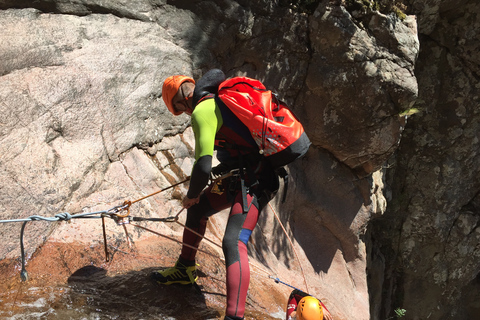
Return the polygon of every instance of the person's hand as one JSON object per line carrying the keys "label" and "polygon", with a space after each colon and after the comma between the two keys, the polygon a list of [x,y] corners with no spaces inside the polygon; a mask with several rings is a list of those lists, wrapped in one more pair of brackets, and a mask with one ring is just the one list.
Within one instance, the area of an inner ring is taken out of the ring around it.
{"label": "person's hand", "polygon": [[213,180],[218,178],[224,174],[228,172],[228,166],[227,166],[224,164],[221,163],[216,166],[212,168],[211,172],[211,176]]}
{"label": "person's hand", "polygon": [[199,198],[201,197],[198,197],[191,199],[187,196],[185,196],[183,200],[183,207],[187,209],[196,204],[199,202]]}

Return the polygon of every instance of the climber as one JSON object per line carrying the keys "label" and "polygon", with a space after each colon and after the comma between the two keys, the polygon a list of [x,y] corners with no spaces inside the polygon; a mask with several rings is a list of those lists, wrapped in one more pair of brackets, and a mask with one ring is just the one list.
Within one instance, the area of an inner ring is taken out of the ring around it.
{"label": "climber", "polygon": [[[190,185],[187,193],[183,200],[183,207],[187,209],[186,227],[183,233],[183,244],[180,255],[174,267],[154,272],[151,276],[160,284],[181,284],[186,285],[195,283],[197,279],[195,256],[199,245],[205,232],[208,218],[221,210],[231,208],[222,244],[226,265],[226,278],[227,300],[225,320],[234,320],[243,319],[250,276],[247,247],[250,236],[257,222],[260,212],[273,197],[279,188],[279,178],[274,169],[265,162],[258,151],[258,147],[246,127],[226,106],[216,102],[214,95],[217,91],[219,84],[226,79],[222,70],[214,69],[208,72],[196,83],[192,78],[179,75],[172,76],[163,81],[162,96],[169,111],[175,115],[185,113],[191,116],[191,123],[195,137],[195,162],[192,169]],[[211,175],[218,176],[233,170],[239,173],[207,186]],[[216,157],[220,164],[212,169],[214,147],[217,151]]]}
{"label": "climber", "polygon": [[306,293],[296,289],[292,291],[288,300],[286,315],[286,320],[333,320],[333,318],[328,310],[325,306],[321,301]]}

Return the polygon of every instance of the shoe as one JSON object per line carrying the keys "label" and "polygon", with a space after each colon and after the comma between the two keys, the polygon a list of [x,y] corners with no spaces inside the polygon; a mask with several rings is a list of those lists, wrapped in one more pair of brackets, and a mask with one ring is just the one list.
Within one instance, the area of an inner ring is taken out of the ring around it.
{"label": "shoe", "polygon": [[152,277],[157,283],[166,285],[175,284],[179,284],[186,285],[193,284],[197,281],[198,277],[196,271],[196,266],[186,266],[181,263],[177,261],[174,267],[169,268],[161,271],[157,271],[152,273]]}

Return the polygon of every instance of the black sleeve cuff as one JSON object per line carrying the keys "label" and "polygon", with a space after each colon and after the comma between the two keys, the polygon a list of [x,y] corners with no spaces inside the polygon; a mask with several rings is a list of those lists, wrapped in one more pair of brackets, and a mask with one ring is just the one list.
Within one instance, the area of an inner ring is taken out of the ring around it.
{"label": "black sleeve cuff", "polygon": [[198,197],[201,192],[206,186],[208,183],[210,175],[212,168],[212,156],[201,156],[197,161],[193,168],[191,176],[189,189],[187,193],[187,197],[191,199]]}

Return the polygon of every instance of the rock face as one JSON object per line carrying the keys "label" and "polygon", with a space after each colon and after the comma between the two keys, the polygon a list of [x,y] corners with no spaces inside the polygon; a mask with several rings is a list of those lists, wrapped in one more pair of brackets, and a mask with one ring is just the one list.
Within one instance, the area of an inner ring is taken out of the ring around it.
{"label": "rock face", "polygon": [[[392,153],[400,139],[405,117],[403,112],[412,107],[417,95],[417,83],[414,73],[414,65],[418,52],[419,44],[416,35],[416,23],[414,17],[408,17],[401,23],[395,15],[371,14],[354,18],[344,7],[321,4],[310,19],[311,31],[312,58],[306,80],[308,88],[305,92],[306,113],[312,138],[315,144],[329,151],[339,160],[353,169],[369,174],[381,167]],[[359,100],[354,97],[364,97]]]}
{"label": "rock face", "polygon": [[[478,79],[480,72],[479,56],[480,6],[476,1],[453,2],[449,1],[413,1],[413,10],[418,16],[421,51],[417,62],[416,73],[419,84],[419,97],[415,105],[422,112],[412,117],[407,126],[399,148],[396,166],[390,173],[389,183],[393,187],[392,200],[383,219],[374,224],[374,248],[372,270],[379,270],[385,264],[383,310],[375,313],[374,319],[383,319],[392,307],[403,307],[413,319],[477,319],[480,308],[478,301],[480,268],[479,259],[480,230],[479,226],[480,212],[479,200],[480,182],[480,116],[479,101],[480,87]],[[377,286],[372,290],[376,291],[381,289]]]}
{"label": "rock face", "polygon": [[[322,299],[337,319],[384,319],[397,307],[405,308],[410,319],[444,319],[446,315],[473,312],[477,277],[479,190],[478,67],[476,52],[478,4],[464,0],[462,7],[446,1],[412,2],[407,8],[414,15],[400,16],[347,0],[347,6],[328,1],[315,2],[312,11],[300,12],[273,1],[157,1],[41,0],[36,2],[0,0],[0,111],[0,197],[1,219],[105,210],[129,200],[135,200],[184,179],[190,174],[194,144],[188,116],[172,117],[161,100],[161,84],[167,76],[180,73],[199,78],[208,69],[219,66],[228,76],[243,75],[261,79],[268,87],[275,88],[303,122],[313,144],[307,156],[291,165],[287,203],[276,198],[271,203],[294,243],[291,247],[271,208],[264,212],[249,247],[253,264]],[[48,250],[37,249],[42,243],[71,244],[71,248],[102,244],[100,220],[76,220],[71,223],[28,222],[25,235],[28,257],[37,250],[31,264]],[[177,214],[186,184],[132,205],[131,215],[144,217],[165,217]],[[250,309],[265,310],[271,317],[282,318],[289,288],[276,288],[254,280],[250,290]],[[2,223],[0,259],[16,259],[19,254],[18,238],[20,223]],[[143,223],[156,232],[180,239],[182,227],[166,223]],[[126,246],[123,227],[107,221],[107,242]],[[211,219],[207,236],[221,240],[226,216],[221,214]],[[136,228],[129,239],[137,245],[153,241],[150,233]],[[223,277],[217,266],[202,255],[206,275]],[[422,283],[425,304],[418,304],[417,283]],[[98,253],[77,252],[98,264]],[[222,300],[210,299],[206,306],[221,309]],[[173,249],[165,253],[171,264],[180,252]],[[139,262],[129,267],[149,269],[156,264]],[[422,111],[405,122],[415,106]],[[461,300],[465,304],[455,310],[449,308]],[[71,262],[65,270],[78,267],[79,263]],[[205,242],[206,249],[221,252]]]}

